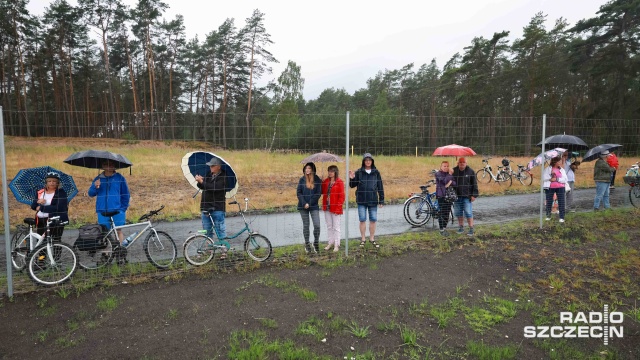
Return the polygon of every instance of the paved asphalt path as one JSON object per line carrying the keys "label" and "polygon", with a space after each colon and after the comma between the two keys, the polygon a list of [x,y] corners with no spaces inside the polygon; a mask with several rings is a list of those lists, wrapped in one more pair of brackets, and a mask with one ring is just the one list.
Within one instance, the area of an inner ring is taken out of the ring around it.
{"label": "paved asphalt path", "polygon": [[[498,223],[518,219],[529,218],[533,221],[538,221],[540,205],[540,193],[485,197],[480,197],[473,203],[475,224]],[[269,214],[259,215],[247,215],[253,229],[269,238],[274,247],[295,244],[303,244],[302,223],[299,213],[290,213]],[[386,235],[420,231],[434,231],[438,228],[431,221],[422,227],[416,228],[410,226],[403,217],[403,205],[387,205],[378,210],[378,221],[376,235]],[[156,229],[165,231],[175,240],[178,250],[178,256],[182,257],[182,247],[186,238],[202,227],[200,220],[173,222],[162,222],[157,224]],[[574,196],[574,201],[578,207],[578,211],[591,211],[595,192],[593,188],[576,190]],[[627,186],[622,186],[611,191],[611,207],[630,206]],[[349,238],[359,238],[359,231],[357,209],[350,209],[348,217],[349,227]],[[228,235],[232,235],[243,227],[242,218],[229,212],[229,216],[226,220]],[[130,261],[146,261],[143,249],[141,238],[129,249]],[[77,237],[78,230],[72,229],[66,229],[63,235],[63,241],[69,244],[73,243]],[[0,238],[0,257],[2,261],[0,269],[6,268],[4,234]],[[246,236],[245,232],[235,240],[231,240],[231,245],[236,249],[242,249],[242,245]],[[323,211],[321,213],[321,230],[320,241],[326,243],[326,228]],[[342,236],[345,236],[345,215],[343,215]]]}

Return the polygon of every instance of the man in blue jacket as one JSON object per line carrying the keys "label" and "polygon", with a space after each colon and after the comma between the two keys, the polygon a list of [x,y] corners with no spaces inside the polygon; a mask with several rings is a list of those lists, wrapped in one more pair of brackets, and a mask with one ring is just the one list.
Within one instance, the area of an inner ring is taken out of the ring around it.
{"label": "man in blue jacket", "polygon": [[[94,179],[88,191],[88,196],[93,197],[97,196],[96,203],[96,211],[98,219],[98,223],[110,229],[110,218],[102,215],[103,212],[119,211],[117,215],[113,215],[114,222],[117,227],[125,224],[126,212],[129,206],[130,195],[128,186],[125,177],[115,171],[115,163],[109,160],[104,160],[102,163],[103,172]],[[121,230],[118,230],[118,237],[122,243],[124,238]]]}
{"label": "man in blue jacket", "polygon": [[382,207],[384,203],[384,192],[383,185],[380,173],[376,168],[371,154],[366,152],[363,156],[362,165],[355,173],[349,170],[349,186],[352,188],[357,187],[356,192],[356,202],[358,205],[358,212],[360,224],[359,226],[361,235],[360,247],[363,248],[366,242],[366,225],[367,211],[369,218],[369,238],[371,243],[375,248],[379,248],[379,244],[375,241],[375,235],[377,216],[377,207]]}

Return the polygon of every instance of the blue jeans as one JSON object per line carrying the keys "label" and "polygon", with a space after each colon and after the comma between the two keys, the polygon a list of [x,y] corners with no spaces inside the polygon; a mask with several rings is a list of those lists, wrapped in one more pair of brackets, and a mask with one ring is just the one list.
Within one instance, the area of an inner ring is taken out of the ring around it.
{"label": "blue jeans", "polygon": [[546,215],[548,219],[551,215],[551,212],[554,200],[554,193],[557,197],[558,203],[559,216],[560,220],[565,218],[565,186],[560,188],[550,188],[546,190]]}
{"label": "blue jeans", "polygon": [[610,209],[609,193],[610,183],[608,182],[596,182],[596,195],[594,201],[594,209],[598,209],[600,206],[600,202],[603,201],[604,209]]}
{"label": "blue jeans", "polygon": [[454,215],[457,217],[461,217],[464,215],[468,219],[473,218],[472,209],[472,203],[469,197],[459,197],[454,204]]}
{"label": "blue jeans", "polygon": [[358,204],[358,211],[359,221],[364,223],[367,219],[367,213],[368,211],[369,221],[372,222],[377,222],[377,207],[376,205],[372,206],[370,206]]}
{"label": "blue jeans", "polygon": [[[216,236],[220,239],[226,238],[225,211],[215,211],[211,213],[211,217],[209,216],[209,212],[203,211],[201,215],[203,229],[207,231],[207,236],[212,238],[214,225],[216,232]],[[214,218],[212,223],[211,218]]]}

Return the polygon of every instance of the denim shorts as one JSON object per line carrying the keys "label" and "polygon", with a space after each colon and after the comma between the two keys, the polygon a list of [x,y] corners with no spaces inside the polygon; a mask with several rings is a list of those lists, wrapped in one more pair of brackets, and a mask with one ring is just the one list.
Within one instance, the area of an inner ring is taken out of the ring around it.
{"label": "denim shorts", "polygon": [[472,218],[473,218],[472,209],[472,203],[469,197],[460,197],[455,201],[454,206],[454,216],[458,217],[462,217],[464,213],[464,215],[467,219]]}
{"label": "denim shorts", "polygon": [[358,204],[358,212],[359,220],[360,222],[364,222],[366,221],[367,213],[367,209],[368,211],[369,217],[369,221],[372,222],[376,222],[377,220],[377,206],[372,206],[362,205]]}
{"label": "denim shorts", "polygon": [[[126,213],[124,212],[120,212],[117,214],[112,216],[114,221],[115,226],[120,226],[125,225],[126,217],[125,219]],[[108,217],[102,216],[101,213],[97,213],[98,221],[98,223],[105,226],[109,229],[111,228],[110,218]]]}

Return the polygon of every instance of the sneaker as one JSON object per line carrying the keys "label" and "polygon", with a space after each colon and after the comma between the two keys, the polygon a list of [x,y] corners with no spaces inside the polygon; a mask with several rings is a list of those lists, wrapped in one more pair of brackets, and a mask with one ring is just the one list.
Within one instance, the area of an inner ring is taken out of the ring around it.
{"label": "sneaker", "polygon": [[572,213],[576,213],[576,209],[570,209],[569,212]]}
{"label": "sneaker", "polygon": [[327,245],[324,249],[325,251],[329,251],[332,246],[330,243],[329,245]]}
{"label": "sneaker", "polygon": [[464,228],[463,226],[459,226],[458,230],[457,231],[458,234],[463,234],[464,232]]}
{"label": "sneaker", "polygon": [[441,231],[440,229],[440,234],[445,237],[446,237],[450,234],[445,230],[447,229],[442,229]]}
{"label": "sneaker", "polygon": [[474,228],[472,227],[470,227],[468,232],[467,233],[468,236],[474,236]]}
{"label": "sneaker", "polygon": [[610,188],[611,189],[615,189],[615,186],[611,185]]}
{"label": "sneaker", "polygon": [[304,248],[305,252],[305,253],[309,253],[311,251],[310,244],[306,243]]}
{"label": "sneaker", "polygon": [[564,219],[560,219],[559,221],[560,223],[564,223],[566,221]]}
{"label": "sneaker", "polygon": [[549,221],[552,219],[550,217],[545,217],[547,218],[544,220]]}
{"label": "sneaker", "polygon": [[597,208],[592,209],[597,212],[597,211],[601,211],[599,210],[601,209]]}

